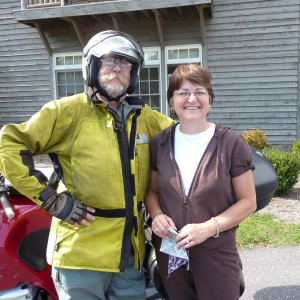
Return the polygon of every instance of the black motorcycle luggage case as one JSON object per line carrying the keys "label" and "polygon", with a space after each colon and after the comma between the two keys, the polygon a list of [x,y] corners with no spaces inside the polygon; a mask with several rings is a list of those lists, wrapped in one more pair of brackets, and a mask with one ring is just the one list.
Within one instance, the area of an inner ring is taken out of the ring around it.
{"label": "black motorcycle luggage case", "polygon": [[270,202],[275,192],[279,185],[277,176],[275,171],[272,165],[265,155],[259,151],[254,148],[250,148],[252,149],[253,161],[255,168],[254,173],[253,171],[256,192],[257,202],[257,207],[256,212],[267,206]]}

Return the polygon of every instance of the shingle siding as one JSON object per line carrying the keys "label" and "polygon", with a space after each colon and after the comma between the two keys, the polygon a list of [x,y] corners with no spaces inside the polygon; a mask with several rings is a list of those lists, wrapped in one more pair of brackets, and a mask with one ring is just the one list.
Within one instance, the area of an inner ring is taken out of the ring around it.
{"label": "shingle siding", "polygon": [[253,128],[258,128],[267,132],[270,144],[290,144],[298,137],[299,73],[299,1],[294,0],[284,1],[246,1],[214,0],[214,17],[206,20],[207,58],[207,66],[213,74],[213,84],[217,97],[211,115],[211,119],[231,127],[241,132]]}
{"label": "shingle siding", "polygon": [[[211,120],[228,126],[240,132],[253,128],[258,128],[267,132],[270,144],[291,144],[299,135],[299,77],[300,67],[299,63],[300,49],[300,0],[214,0],[214,10],[212,18],[206,15],[205,22],[206,43],[203,47],[203,64],[211,71],[216,98],[210,116]],[[43,104],[53,97],[52,59],[48,54],[36,29],[16,22],[13,11],[20,9],[21,0],[11,0],[6,3],[0,2],[0,127],[7,122],[21,122],[38,110]],[[161,20],[165,46],[201,43],[200,20],[184,18],[179,20]],[[47,29],[46,34],[53,53],[80,52],[82,48],[71,24],[62,26],[58,22],[53,30]],[[154,23],[146,18],[136,20],[135,24],[119,20],[120,29],[136,37],[144,47],[159,46],[157,29]],[[80,30],[85,41],[98,31],[111,29],[96,20],[94,24],[90,23]],[[164,57],[162,57],[162,68],[164,68]],[[162,85],[161,91],[165,91],[166,87]],[[165,79],[161,78],[163,85]]]}
{"label": "shingle siding", "polygon": [[18,123],[25,120],[39,109],[41,105],[49,100],[51,95],[49,65],[49,59],[48,55],[36,29],[30,27],[16,22],[15,18],[13,14],[13,10],[20,9],[21,0],[11,0],[4,3],[0,1],[0,127],[9,122]]}

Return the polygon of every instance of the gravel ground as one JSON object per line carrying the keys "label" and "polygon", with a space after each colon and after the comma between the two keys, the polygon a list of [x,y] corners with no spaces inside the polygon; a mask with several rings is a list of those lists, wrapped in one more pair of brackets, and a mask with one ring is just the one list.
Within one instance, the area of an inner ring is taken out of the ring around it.
{"label": "gravel ground", "polygon": [[288,192],[285,196],[281,197],[275,197],[271,200],[270,204],[263,209],[258,212],[260,213],[271,213],[275,218],[280,220],[284,220],[289,223],[294,224],[300,224],[300,175],[298,181],[291,191]]}

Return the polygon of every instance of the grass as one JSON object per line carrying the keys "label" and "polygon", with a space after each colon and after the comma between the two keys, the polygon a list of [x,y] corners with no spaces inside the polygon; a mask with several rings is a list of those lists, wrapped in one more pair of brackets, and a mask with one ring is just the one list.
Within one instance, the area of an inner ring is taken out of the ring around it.
{"label": "grass", "polygon": [[239,250],[245,250],[260,247],[280,247],[285,246],[300,245],[300,224],[289,224],[283,221],[275,220],[272,214],[263,214],[255,213],[244,220],[240,225],[237,231],[237,241]]}

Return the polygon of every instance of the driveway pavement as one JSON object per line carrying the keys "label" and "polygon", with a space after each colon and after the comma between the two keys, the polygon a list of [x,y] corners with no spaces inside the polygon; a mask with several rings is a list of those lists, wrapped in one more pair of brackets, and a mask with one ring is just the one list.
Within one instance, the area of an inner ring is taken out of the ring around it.
{"label": "driveway pavement", "polygon": [[244,251],[240,253],[243,264],[243,271],[245,280],[246,288],[244,293],[240,300],[300,300],[300,245],[298,246],[283,248],[262,248]]}

